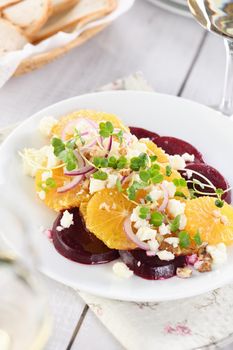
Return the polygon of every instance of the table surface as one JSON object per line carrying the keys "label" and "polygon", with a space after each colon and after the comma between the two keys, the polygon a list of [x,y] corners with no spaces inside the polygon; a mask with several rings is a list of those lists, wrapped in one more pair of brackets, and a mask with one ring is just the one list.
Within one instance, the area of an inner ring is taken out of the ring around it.
{"label": "table surface", "polygon": [[[225,58],[223,41],[219,38],[204,31],[194,20],[178,16],[164,11],[143,0],[137,0],[133,9],[97,36],[81,47],[75,49],[63,57],[39,70],[18,78],[11,79],[0,91],[0,128],[25,119],[35,112],[59,100],[92,91],[98,87],[125,75],[141,70],[148,82],[156,91],[184,97],[209,105],[217,105],[221,97],[224,76]],[[95,317],[75,291],[45,277],[45,283],[47,287],[51,306],[54,317],[54,326],[53,335],[45,350],[75,350],[79,349],[92,350],[121,350],[122,347]]]}

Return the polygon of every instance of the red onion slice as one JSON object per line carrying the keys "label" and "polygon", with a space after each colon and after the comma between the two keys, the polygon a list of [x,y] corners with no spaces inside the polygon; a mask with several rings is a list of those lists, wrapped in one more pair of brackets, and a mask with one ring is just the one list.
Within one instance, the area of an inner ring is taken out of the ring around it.
{"label": "red onion slice", "polygon": [[72,176],[84,175],[96,169],[92,166],[90,165],[87,165],[82,168],[77,170],[67,171],[64,172],[65,175]]}
{"label": "red onion slice", "polygon": [[64,193],[76,187],[84,178],[84,176],[82,175],[78,176],[76,176],[71,182],[63,186],[58,188],[57,191],[59,193]]}
{"label": "red onion slice", "polygon": [[164,197],[163,201],[161,205],[161,206],[157,209],[161,212],[165,210],[168,204],[169,196],[168,190],[167,189],[165,185],[163,184],[165,183],[162,183],[161,188],[162,188],[164,193]]}
{"label": "red onion slice", "polygon": [[140,241],[135,234],[132,229],[130,218],[130,216],[128,216],[125,220],[123,224],[124,231],[126,235],[129,239],[130,240],[137,246],[142,249],[145,250],[149,251],[150,249],[149,245],[146,243]]}
{"label": "red onion slice", "polygon": [[83,158],[80,153],[76,150],[74,150],[74,154],[78,162],[78,166],[79,168],[83,168],[85,166],[85,162]]}

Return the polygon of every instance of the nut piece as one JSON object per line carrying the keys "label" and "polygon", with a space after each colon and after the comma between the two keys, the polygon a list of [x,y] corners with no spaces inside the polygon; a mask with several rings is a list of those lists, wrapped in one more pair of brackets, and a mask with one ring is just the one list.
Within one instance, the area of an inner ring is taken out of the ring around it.
{"label": "nut piece", "polygon": [[185,268],[177,268],[176,273],[176,275],[180,278],[190,278],[192,274],[192,269],[188,267],[183,267]]}
{"label": "nut piece", "polygon": [[198,271],[202,273],[203,272],[208,272],[212,270],[212,268],[211,261],[203,261],[199,267],[198,266]]}

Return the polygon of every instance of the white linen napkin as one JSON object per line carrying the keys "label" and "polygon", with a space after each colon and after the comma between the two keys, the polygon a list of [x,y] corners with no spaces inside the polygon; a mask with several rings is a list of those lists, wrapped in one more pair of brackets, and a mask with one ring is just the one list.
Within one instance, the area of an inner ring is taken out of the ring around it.
{"label": "white linen napkin", "polygon": [[[215,349],[230,344],[233,340],[233,284],[211,292],[191,298],[175,301],[156,303],[141,303],[117,301],[94,296],[90,294],[78,291],[79,294],[99,319],[116,338],[126,350],[148,350],[152,349],[163,350],[174,350]],[[152,91],[152,88],[148,85],[143,77],[139,72],[126,78],[120,79],[103,87],[98,90],[137,90]],[[0,130],[0,141],[13,129],[16,125]],[[124,281],[119,280],[119,283],[124,283]]]}
{"label": "white linen napkin", "polygon": [[22,61],[27,58],[50,51],[53,49],[61,47],[67,44],[80,36],[85,31],[99,26],[111,23],[126,12],[132,7],[135,0],[118,0],[118,5],[115,11],[101,19],[88,23],[78,30],[72,33],[60,32],[52,36],[47,39],[36,45],[31,44],[27,44],[22,50],[15,51],[7,53],[0,57],[0,88],[7,82],[14,73]]}

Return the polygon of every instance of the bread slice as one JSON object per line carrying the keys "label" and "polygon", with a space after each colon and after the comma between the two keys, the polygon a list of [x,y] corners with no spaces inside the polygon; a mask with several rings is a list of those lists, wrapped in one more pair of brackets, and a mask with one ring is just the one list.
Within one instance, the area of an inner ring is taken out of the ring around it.
{"label": "bread slice", "polygon": [[8,21],[4,19],[0,18],[0,55],[1,55],[10,51],[14,51],[22,49],[27,42],[28,42],[25,36],[20,32],[19,28],[14,25]]}
{"label": "bread slice", "polygon": [[0,0],[0,11],[4,8],[14,4],[22,0]]}
{"label": "bread slice", "polygon": [[73,6],[77,4],[79,0],[51,0],[51,7],[52,11],[51,11],[53,15],[64,11],[69,9]]}
{"label": "bread slice", "polygon": [[79,22],[81,26],[82,25],[92,20],[100,18],[106,15],[115,9],[117,5],[116,0],[80,0],[77,5],[76,5],[71,9],[62,13],[52,16],[40,31],[35,34],[32,39],[37,42],[50,36],[60,31],[65,30],[73,25],[77,25]]}
{"label": "bread slice", "polygon": [[3,10],[3,17],[10,21],[14,24],[18,26],[23,29],[25,35],[29,37],[29,38],[42,27],[47,20],[49,15],[51,3],[50,0],[24,0],[20,2]]}

